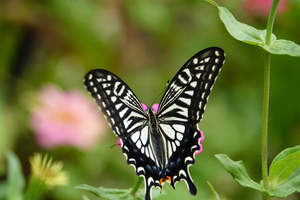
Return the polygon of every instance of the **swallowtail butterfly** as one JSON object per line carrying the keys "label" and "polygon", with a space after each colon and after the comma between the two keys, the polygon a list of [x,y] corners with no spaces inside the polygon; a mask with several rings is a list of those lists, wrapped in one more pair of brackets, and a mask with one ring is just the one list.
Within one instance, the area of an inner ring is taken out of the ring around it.
{"label": "swallowtail butterfly", "polygon": [[154,187],[162,188],[163,182],[169,182],[174,189],[178,181],[184,180],[191,194],[195,195],[197,191],[189,172],[189,167],[195,163],[195,152],[200,149],[199,143],[201,135],[197,125],[201,120],[211,91],[217,77],[225,60],[225,54],[223,50],[216,47],[212,47],[201,51],[187,61],[174,77],[168,86],[160,102],[156,114],[153,108],[144,110],[139,100],[126,83],[114,74],[108,71],[101,69],[96,69],[87,73],[84,80],[84,84],[102,111],[115,135],[121,139],[121,143],[122,151],[126,158],[128,164],[133,166],[137,175],[144,177],[145,187],[145,200],[151,200],[151,189]]}

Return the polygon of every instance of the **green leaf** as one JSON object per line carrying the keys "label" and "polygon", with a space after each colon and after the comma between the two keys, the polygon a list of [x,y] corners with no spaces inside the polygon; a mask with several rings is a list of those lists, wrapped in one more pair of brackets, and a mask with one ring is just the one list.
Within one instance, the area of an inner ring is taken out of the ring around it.
{"label": "green leaf", "polygon": [[8,163],[8,171],[7,178],[8,176],[7,193],[7,200],[22,200],[23,198],[23,192],[25,185],[25,180],[22,171],[20,162],[16,155],[12,152],[11,151],[7,151],[6,155]]}
{"label": "green leaf", "polygon": [[215,195],[216,196],[216,200],[221,200],[220,197],[213,187],[210,182],[207,182],[212,191]]}
{"label": "green leaf", "polygon": [[91,200],[85,195],[81,196],[83,197],[83,200]]}
{"label": "green leaf", "polygon": [[228,172],[230,173],[237,183],[243,186],[248,187],[253,189],[258,190],[262,192],[265,192],[261,185],[255,182],[251,179],[247,173],[244,165],[242,161],[233,162],[227,155],[223,154],[217,154],[219,155],[215,155],[223,165]]}
{"label": "green leaf", "polygon": [[[132,189],[131,188],[127,189],[111,189],[102,187],[96,188],[92,186],[90,186],[86,184],[82,184],[82,185],[77,186],[74,188],[86,190],[90,192],[99,197],[104,198],[116,200],[137,200],[135,199],[143,200],[145,197],[145,193],[144,189],[139,189],[134,196],[132,195],[130,195],[130,193]],[[160,190],[152,190],[152,199],[154,199],[161,195],[162,194],[158,191]]]}
{"label": "green leaf", "polygon": [[260,46],[269,52],[275,54],[288,55],[296,57],[300,57],[300,46],[297,44],[291,41],[280,39],[279,40],[275,40],[271,45],[272,46],[268,46],[265,44],[262,46]]}
{"label": "green leaf", "polygon": [[253,27],[246,24],[240,22],[236,20],[229,10],[224,7],[218,6],[219,5],[215,2],[211,0],[205,0],[208,2],[212,4],[218,8],[219,10],[219,16],[221,20],[224,24],[227,30],[230,34],[232,36],[236,39],[240,41],[242,41],[249,44],[258,45],[262,45],[264,44],[264,40],[261,36],[261,31]]}
{"label": "green leaf", "polygon": [[[165,192],[160,190],[161,189],[153,188],[152,191],[152,199],[155,199],[159,197],[160,196],[165,194]],[[141,188],[143,189],[139,189],[136,194],[136,196],[143,200],[145,197],[145,189]]]}
{"label": "green leaf", "polygon": [[132,200],[135,198],[129,194],[130,192],[130,190],[122,189],[110,189],[101,187],[97,188],[84,184],[82,185],[77,186],[74,188],[87,190],[97,196],[103,198],[121,200]]}
{"label": "green leaf", "polygon": [[271,46],[268,46],[265,41],[266,35],[266,30],[260,30],[241,22],[237,21],[230,11],[224,7],[218,6],[218,4],[211,0],[205,0],[208,2],[217,7],[219,11],[219,16],[224,25],[231,36],[238,40],[249,44],[256,45],[261,47],[265,50],[273,54],[278,54],[285,55],[296,56],[300,57],[300,46],[291,41],[283,40],[277,40],[275,35],[272,33],[271,40]]}
{"label": "green leaf", "polygon": [[270,183],[271,190],[270,195],[276,197],[284,197],[288,196],[296,191],[299,192],[300,190],[300,146],[296,146],[296,147],[286,149],[279,153],[273,161],[270,167],[269,183]]}
{"label": "green leaf", "polygon": [[7,193],[7,183],[5,181],[1,181],[3,182],[0,182],[0,198],[1,200],[6,199]]}

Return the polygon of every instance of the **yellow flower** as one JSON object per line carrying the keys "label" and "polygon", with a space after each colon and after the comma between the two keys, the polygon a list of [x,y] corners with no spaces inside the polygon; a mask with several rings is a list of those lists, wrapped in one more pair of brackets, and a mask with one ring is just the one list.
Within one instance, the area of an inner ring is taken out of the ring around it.
{"label": "yellow flower", "polygon": [[39,153],[35,153],[34,156],[29,158],[29,159],[31,166],[32,175],[36,178],[42,181],[48,188],[52,188],[54,186],[64,185],[68,185],[68,176],[66,172],[62,171],[63,163],[60,161],[56,162],[52,162],[52,158],[48,159],[47,153],[44,157]]}

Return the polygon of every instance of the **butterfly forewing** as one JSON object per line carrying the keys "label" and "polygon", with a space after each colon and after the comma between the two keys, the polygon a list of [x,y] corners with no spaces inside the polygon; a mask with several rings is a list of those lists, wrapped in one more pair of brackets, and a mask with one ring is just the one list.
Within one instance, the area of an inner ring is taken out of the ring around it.
{"label": "butterfly forewing", "polygon": [[201,119],[205,109],[206,104],[212,88],[224,62],[225,58],[224,50],[214,47],[201,51],[191,58],[185,64],[174,77],[165,92],[159,105],[158,112],[158,117],[165,120],[179,122],[198,123]]}
{"label": "butterfly forewing", "polygon": [[119,78],[115,75],[105,70],[97,69],[89,72],[85,77],[84,82],[87,89],[91,94],[100,108],[107,120],[112,129],[117,136],[122,138],[126,137],[132,133],[136,131],[141,129],[143,125],[146,118],[146,115],[139,101],[129,87]]}

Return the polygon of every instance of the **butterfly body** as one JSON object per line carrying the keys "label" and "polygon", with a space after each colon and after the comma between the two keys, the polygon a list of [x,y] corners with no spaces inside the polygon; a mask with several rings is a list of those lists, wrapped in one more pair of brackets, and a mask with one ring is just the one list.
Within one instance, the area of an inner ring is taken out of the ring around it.
{"label": "butterfly body", "polygon": [[167,158],[165,153],[166,151],[165,147],[165,143],[164,138],[162,134],[159,130],[159,125],[157,119],[155,115],[155,111],[152,109],[148,109],[147,111],[149,122],[149,133],[151,133],[149,136],[149,143],[151,147],[154,151],[153,152],[155,159],[156,160],[159,167],[159,169],[163,170],[165,167],[166,162],[167,164]]}
{"label": "butterfly body", "polygon": [[121,143],[122,151],[126,158],[128,164],[134,167],[137,175],[144,177],[146,190],[145,199],[151,200],[151,188],[156,187],[161,188],[165,181],[170,183],[174,189],[175,185],[178,181],[184,180],[191,194],[195,195],[197,191],[195,186],[189,173],[189,167],[195,163],[195,154],[200,148],[199,142],[201,138],[201,134],[198,127],[198,124],[202,118],[209,95],[225,59],[225,55],[222,49],[216,47],[212,47],[201,51],[187,61],[174,77],[170,83],[158,106],[157,111],[152,108],[144,108],[127,84],[114,74],[105,70],[92,70],[85,77],[84,81],[88,90],[94,98],[103,113],[116,136],[121,139]]}

